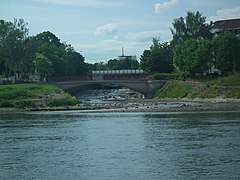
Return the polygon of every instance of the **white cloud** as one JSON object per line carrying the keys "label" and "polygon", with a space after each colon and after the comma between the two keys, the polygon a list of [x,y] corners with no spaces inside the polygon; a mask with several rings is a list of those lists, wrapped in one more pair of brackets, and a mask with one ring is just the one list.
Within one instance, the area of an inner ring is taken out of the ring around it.
{"label": "white cloud", "polygon": [[213,21],[226,19],[230,19],[239,18],[240,16],[240,6],[238,7],[237,7],[230,9],[225,9],[219,10],[217,11],[215,16],[210,16],[212,17],[207,18],[207,21]]}
{"label": "white cloud", "polygon": [[121,2],[114,2],[110,0],[33,0],[33,1],[41,3],[49,4],[62,5],[74,6],[85,7],[103,8],[118,7],[125,5]]}
{"label": "white cloud", "polygon": [[150,42],[148,41],[152,42],[152,38],[155,37],[160,37],[160,39],[162,42],[168,39],[171,34],[170,35],[170,30],[168,29],[166,30],[162,30],[158,31],[160,30],[150,31],[145,31],[139,32],[129,33],[126,35],[126,39],[133,41],[144,42]]}
{"label": "white cloud", "polygon": [[102,26],[97,27],[95,31],[95,35],[97,36],[102,35],[110,35],[114,34],[118,31],[119,27],[115,24],[114,23],[110,23]]}
{"label": "white cloud", "polygon": [[155,4],[154,8],[154,12],[156,13],[160,13],[162,10],[167,9],[171,7],[176,5],[178,2],[178,0],[168,0],[170,1],[166,1],[162,3],[159,3]]}

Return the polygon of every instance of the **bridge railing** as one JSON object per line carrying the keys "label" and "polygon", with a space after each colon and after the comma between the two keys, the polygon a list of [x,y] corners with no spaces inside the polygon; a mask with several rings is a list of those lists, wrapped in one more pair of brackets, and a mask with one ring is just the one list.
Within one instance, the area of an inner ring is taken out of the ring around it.
{"label": "bridge railing", "polygon": [[117,81],[118,80],[139,81],[143,81],[148,80],[147,76],[139,75],[105,75],[97,76],[93,75],[91,75],[86,76],[75,76],[57,77],[51,77],[47,80],[54,82],[69,81],[91,81],[108,80],[108,81],[111,80]]}
{"label": "bridge railing", "polygon": [[144,70],[107,70],[105,71],[92,71],[92,73],[88,75],[78,76],[73,76],[57,77],[53,77],[49,78],[51,82],[52,81],[56,82],[63,81],[87,81],[106,80],[129,80],[139,81],[148,80],[148,78],[147,74],[142,71]]}
{"label": "bridge railing", "polygon": [[83,76],[70,76],[56,77],[50,77],[49,80],[52,81],[56,82],[61,81],[86,81],[93,80],[93,79],[92,75],[87,75]]}

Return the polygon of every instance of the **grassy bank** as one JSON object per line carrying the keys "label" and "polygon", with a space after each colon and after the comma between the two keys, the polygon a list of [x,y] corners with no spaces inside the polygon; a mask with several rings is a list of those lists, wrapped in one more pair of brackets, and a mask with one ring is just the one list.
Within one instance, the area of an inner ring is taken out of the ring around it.
{"label": "grassy bank", "polygon": [[156,98],[173,98],[177,99],[186,98],[192,99],[199,98],[203,99],[216,98],[231,98],[240,99],[240,74],[235,74],[237,75],[233,75],[226,77],[221,77],[217,79],[209,81],[169,81],[161,88],[156,92],[155,97]]}
{"label": "grassy bank", "polygon": [[64,92],[60,89],[53,85],[47,84],[14,84],[12,85],[0,85],[0,107],[3,108],[1,107],[7,108],[5,107],[14,108],[25,108],[32,107],[30,108],[41,107],[48,107],[69,106],[76,105],[78,102],[76,98]]}

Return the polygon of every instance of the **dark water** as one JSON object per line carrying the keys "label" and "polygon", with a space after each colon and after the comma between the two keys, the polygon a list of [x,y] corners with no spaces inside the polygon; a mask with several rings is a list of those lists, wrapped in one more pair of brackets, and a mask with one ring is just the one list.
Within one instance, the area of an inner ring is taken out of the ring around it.
{"label": "dark water", "polygon": [[140,179],[144,180],[163,179],[240,179],[240,113],[216,114],[190,114],[132,113],[102,113],[60,112],[48,112],[50,113],[0,115],[0,180],[11,179],[64,179],[68,180],[75,179],[89,180],[100,179],[104,180],[111,179],[118,179],[123,180],[130,179]]}

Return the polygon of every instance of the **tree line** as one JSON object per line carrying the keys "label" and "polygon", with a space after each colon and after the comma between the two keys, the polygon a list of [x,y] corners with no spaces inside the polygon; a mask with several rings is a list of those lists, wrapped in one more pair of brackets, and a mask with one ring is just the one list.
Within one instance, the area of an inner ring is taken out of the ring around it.
{"label": "tree line", "polygon": [[79,52],[75,51],[73,47],[69,44],[60,42],[60,39],[52,33],[48,31],[40,33],[34,36],[28,36],[29,29],[27,27],[27,23],[25,23],[23,19],[15,20],[12,22],[8,22],[0,19],[0,73],[6,77],[14,75],[16,81],[19,77],[19,75],[24,76],[31,74],[37,73],[43,78],[47,76],[72,76],[83,75],[87,73],[88,69],[83,56]]}
{"label": "tree line", "polygon": [[236,72],[240,72],[240,39],[234,34],[230,32],[223,32],[216,36],[210,33],[210,25],[206,23],[206,18],[199,12],[194,12],[188,11],[186,17],[175,18],[172,24],[173,26],[171,32],[174,38],[169,42],[161,43],[158,37],[153,38],[153,44],[149,49],[144,51],[140,59],[140,67],[145,71],[149,73],[173,73],[175,68],[182,74],[191,76],[192,77],[205,74],[212,69],[218,69],[223,75]]}
{"label": "tree line", "polygon": [[172,40],[168,42],[160,42],[160,37],[154,37],[153,42],[149,49],[144,50],[140,58],[140,63],[136,60],[127,57],[122,59],[109,59],[107,63],[101,62],[90,64],[85,62],[85,58],[69,44],[60,41],[59,37],[48,31],[43,32],[33,36],[29,36],[28,32],[27,23],[22,19],[15,19],[11,22],[0,20],[0,76],[8,77],[14,75],[16,81],[20,75],[23,77],[29,74],[37,73],[43,78],[50,76],[56,77],[63,76],[75,76],[84,75],[93,70],[141,69],[150,74],[159,73],[172,73],[177,71],[184,75],[188,75],[192,77],[198,74],[202,75],[213,68],[217,68],[223,74],[227,74],[235,72],[240,72],[240,39],[234,34],[230,32],[226,32],[222,33],[217,36],[213,36],[210,32],[210,25],[206,23],[206,18],[199,12],[194,12],[188,11],[186,17],[181,17],[173,20],[173,26],[170,30],[173,36]]}

